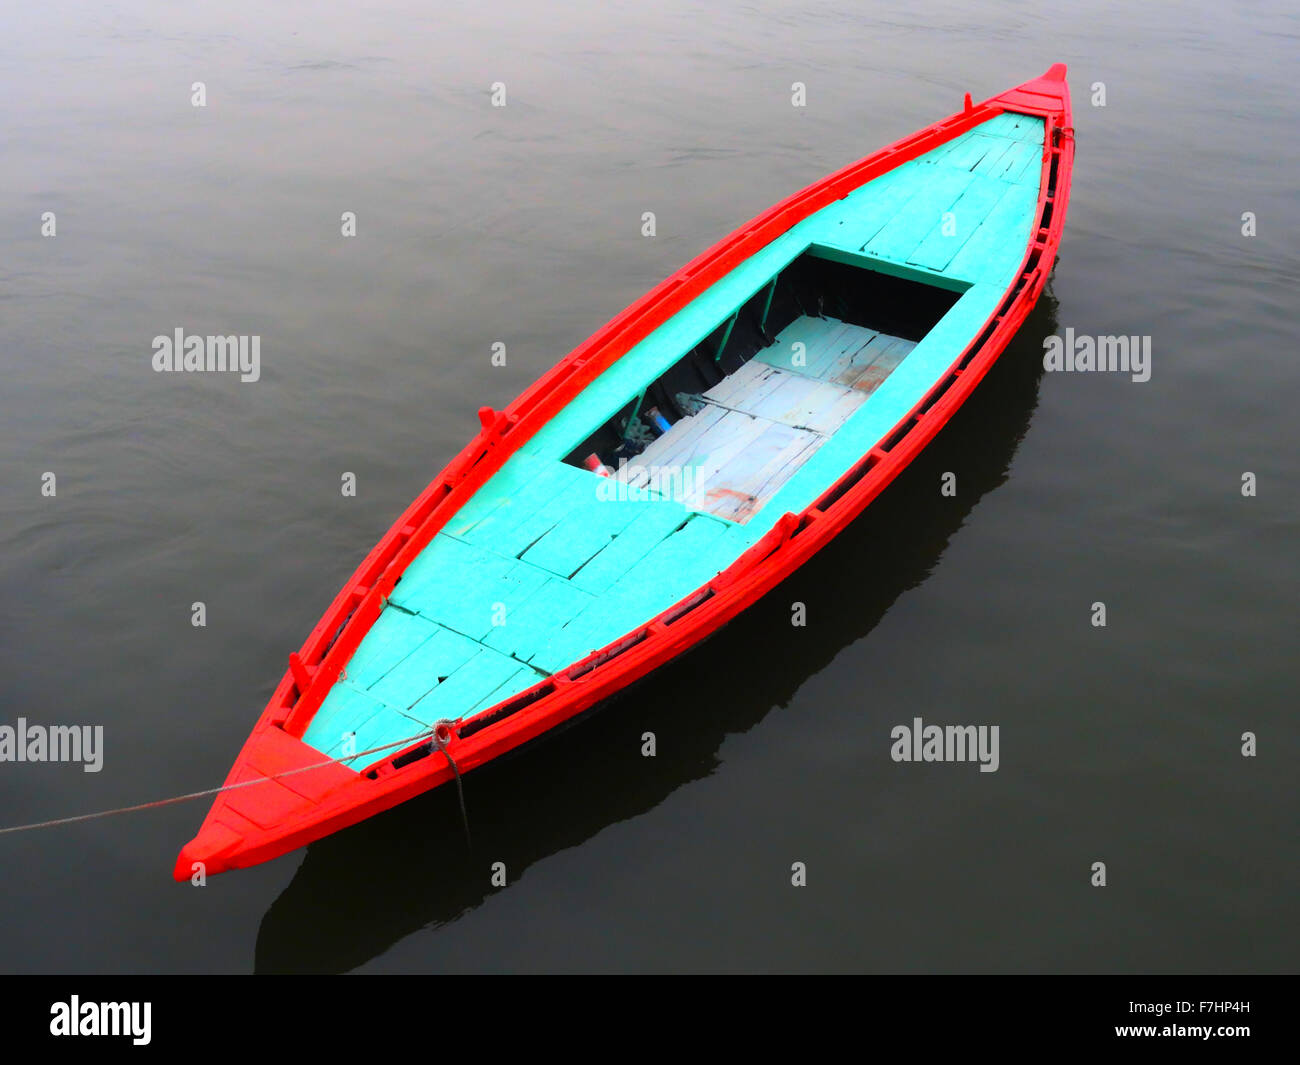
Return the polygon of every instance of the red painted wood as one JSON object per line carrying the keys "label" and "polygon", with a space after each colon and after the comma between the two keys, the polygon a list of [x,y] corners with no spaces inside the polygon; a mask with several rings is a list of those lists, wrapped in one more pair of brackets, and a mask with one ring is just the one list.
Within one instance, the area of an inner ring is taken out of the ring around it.
{"label": "red painted wood", "polygon": [[[295,769],[294,775],[218,795],[197,836],[182,850],[173,873],[179,881],[191,878],[193,863],[203,862],[207,875],[272,859],[451,780],[450,761],[439,752],[395,770],[386,751],[371,777],[334,764],[304,770],[325,758],[299,740],[312,716],[375,620],[398,577],[453,514],[529,438],[620,356],[729,271],[803,219],[862,184],[1007,110],[1044,117],[1046,129],[1038,218],[1042,218],[1054,176],[1050,223],[1036,228],[1018,276],[990,320],[949,372],[882,442],[801,515],[786,514],[727,570],[648,624],[502,705],[507,709],[531,699],[522,709],[484,724],[482,714],[453,734],[447,745],[461,772],[474,769],[596,704],[703,639],[779,583],[856,517],[930,441],[983,378],[1034,305],[1047,279],[1062,237],[1075,151],[1065,66],[1057,63],[1043,76],[978,105],[963,101],[963,111],[852,164],[779,203],[711,248],[625,310],[537,381],[503,412],[480,409],[481,431],[399,518],[366,558],[307,638],[239,755],[226,783]],[[299,801],[286,807],[288,792]]]}

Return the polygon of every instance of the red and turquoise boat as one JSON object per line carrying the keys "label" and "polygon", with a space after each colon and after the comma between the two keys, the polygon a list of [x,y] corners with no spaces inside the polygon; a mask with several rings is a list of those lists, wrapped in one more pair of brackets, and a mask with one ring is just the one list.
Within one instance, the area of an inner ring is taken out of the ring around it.
{"label": "red and turquoise boat", "polygon": [[1038,299],[1056,259],[1069,195],[1074,143],[1065,68],[1058,64],[1037,79],[961,111],[817,182],[755,218],[649,292],[569,355],[503,411],[480,410],[481,432],[429,485],[365,559],[296,653],[195,838],[178,855],[176,879],[250,866],[287,853],[472,771],[584,712],[697,644],[777,585],[853,520],[937,433],[983,378]]}

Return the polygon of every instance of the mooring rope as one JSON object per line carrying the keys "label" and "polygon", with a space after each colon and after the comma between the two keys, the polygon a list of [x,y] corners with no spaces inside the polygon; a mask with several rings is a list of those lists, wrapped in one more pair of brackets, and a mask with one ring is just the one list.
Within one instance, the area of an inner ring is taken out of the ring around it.
{"label": "mooring rope", "polygon": [[332,765],[338,765],[397,747],[403,747],[426,737],[446,756],[455,776],[462,820],[468,842],[469,836],[468,820],[459,769],[443,742],[438,736],[436,727],[411,736],[337,759],[330,759],[251,780],[183,794],[138,804],[21,825],[0,828],[1,835],[88,821],[182,803],[268,782]]}
{"label": "mooring rope", "polygon": [[432,738],[432,742],[447,759],[452,768],[455,779],[460,810],[467,846],[472,849],[472,842],[463,791],[461,774],[455,761],[439,736],[436,726]]}

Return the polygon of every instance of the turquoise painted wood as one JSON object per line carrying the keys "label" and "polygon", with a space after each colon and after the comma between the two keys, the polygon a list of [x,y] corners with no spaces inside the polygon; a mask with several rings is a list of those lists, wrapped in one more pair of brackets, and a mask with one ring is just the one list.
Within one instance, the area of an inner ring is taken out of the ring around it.
{"label": "turquoise painted wood", "polygon": [[615,540],[649,504],[617,506],[609,506],[598,500],[582,503],[565,515],[520,556],[523,561],[566,579],[572,579],[578,571]]}
{"label": "turquoise painted wood", "polygon": [[926,236],[907,258],[909,263],[942,272],[962,247],[983,223],[1008,190],[1007,183],[982,175],[977,175],[951,208],[951,225],[942,219]]}
{"label": "turquoise painted wood", "polygon": [[553,577],[535,593],[514,609],[503,611],[497,619],[501,622],[483,639],[485,644],[522,662],[528,662],[540,648],[554,628],[563,626],[580,614],[594,601],[595,597],[562,578]]}
{"label": "turquoise painted wood", "polygon": [[[487,708],[645,623],[725,568],[786,512],[805,508],[900,421],[991,316],[1020,265],[1036,206],[1043,148],[1043,120],[1006,113],[864,186],[804,220],[717,282],[605,370],[486,483],[413,562],[304,735],[305,742],[332,756],[412,736],[439,720],[461,718]],[[601,497],[600,477],[562,462],[564,457],[683,355],[727,323],[741,306],[810,247],[825,256],[914,277],[961,293],[955,304],[922,340],[914,343],[828,318],[799,317],[739,375],[724,382],[694,427],[682,422],[641,456],[696,463],[720,476],[709,490],[678,499]],[[794,360],[796,342],[805,346],[802,365]]]}
{"label": "turquoise painted wood", "polygon": [[384,610],[372,627],[364,646],[360,647],[347,666],[347,675],[352,684],[363,690],[368,688],[419,647],[434,637],[439,631],[437,626],[423,619],[415,618],[398,610]]}
{"label": "turquoise painted wood", "polygon": [[[396,710],[356,688],[344,679],[334,685],[314,717],[310,729],[312,736],[310,743],[327,755],[338,757],[343,750],[347,739],[374,718],[386,718]],[[354,745],[351,750],[358,752],[369,748]]]}
{"label": "turquoise painted wood", "polygon": [[479,654],[461,666],[404,712],[426,726],[432,726],[441,720],[458,718],[469,708],[489,706],[538,682],[545,676],[506,655],[483,649]]}
{"label": "turquoise painted wood", "polygon": [[389,705],[404,711],[408,710],[427,694],[479,654],[481,646],[477,641],[447,628],[438,626],[436,635],[403,659],[368,689],[368,694]]}
{"label": "turquoise painted wood", "polygon": [[660,540],[594,603],[550,636],[534,662],[538,668],[556,671],[593,649],[600,647],[661,612],[717,572],[715,548],[728,529],[727,522],[702,514],[693,514],[683,526]]}
{"label": "turquoise painted wood", "polygon": [[957,165],[949,166],[936,166],[939,174],[927,182],[921,191],[911,198],[862,249],[871,255],[895,262],[905,263],[929,231],[952,207],[975,179],[968,169]]}
{"label": "turquoise painted wood", "polygon": [[636,516],[615,539],[587,562],[573,575],[572,582],[578,587],[593,594],[603,594],[620,578],[638,565],[655,546],[687,522],[693,513],[676,500],[642,504]]}

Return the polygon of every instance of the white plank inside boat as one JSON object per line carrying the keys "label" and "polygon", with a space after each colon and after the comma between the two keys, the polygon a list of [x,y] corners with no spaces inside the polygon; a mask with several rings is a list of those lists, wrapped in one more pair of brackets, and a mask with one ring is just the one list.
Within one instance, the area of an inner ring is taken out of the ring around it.
{"label": "white plank inside boat", "polygon": [[870,343],[841,365],[836,367],[834,379],[839,383],[853,389],[866,397],[877,388],[916,346],[915,342],[881,333]]}
{"label": "white plank inside boat", "polygon": [[755,360],[747,363],[704,395],[705,400],[769,420],[830,435],[865,401],[865,396],[841,385],[770,366]]}
{"label": "white plank inside boat", "polygon": [[674,424],[670,430],[649,444],[618,476],[637,488],[650,488],[693,509],[744,524],[835,433],[916,346],[913,342],[827,317],[801,316],[780,333],[776,342],[703,394],[704,408]]}
{"label": "white plank inside boat", "polygon": [[[833,367],[846,355],[859,350],[877,336],[876,331],[829,318],[824,319],[813,316],[798,317],[778,335],[773,345],[755,355],[755,361],[818,379],[831,379]],[[796,349],[796,344],[802,344],[802,350]]]}
{"label": "white plank inside boat", "polygon": [[695,491],[685,501],[687,505],[735,522],[744,523],[783,485],[826,440],[826,436],[777,423],[769,423],[764,431],[731,461],[696,483]]}

